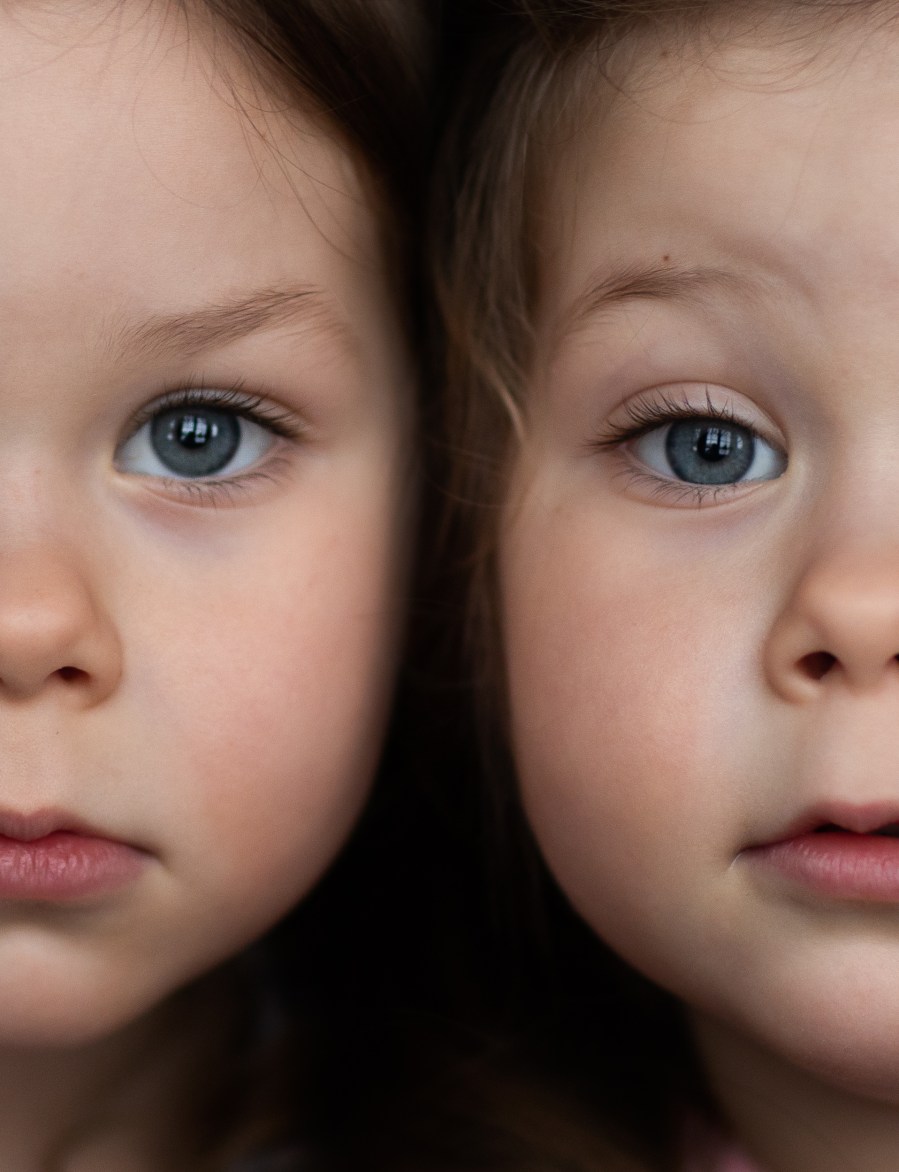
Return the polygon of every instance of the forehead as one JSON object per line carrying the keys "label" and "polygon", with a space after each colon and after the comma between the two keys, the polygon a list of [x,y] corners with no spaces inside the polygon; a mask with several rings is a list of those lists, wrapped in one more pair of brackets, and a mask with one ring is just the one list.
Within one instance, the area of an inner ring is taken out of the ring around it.
{"label": "forehead", "polygon": [[787,280],[810,289],[863,259],[871,274],[899,271],[899,235],[890,209],[899,205],[899,33],[893,26],[856,20],[828,26],[794,28],[789,35],[771,22],[735,33],[690,40],[660,38],[630,45],[626,69],[608,81],[596,70],[570,139],[562,146],[547,188],[551,240],[542,288],[555,325],[589,307],[589,290],[612,294],[636,274],[667,269],[664,295],[677,289],[677,269],[732,272],[749,287]]}
{"label": "forehead", "polygon": [[60,288],[60,274],[86,298],[96,296],[95,310],[114,304],[125,314],[143,315],[179,299],[187,306],[223,296],[235,288],[275,286],[293,279],[326,284],[336,299],[353,301],[356,266],[368,271],[378,252],[377,231],[351,157],[311,115],[267,98],[221,28],[213,27],[196,6],[141,0],[92,0],[77,5],[17,3],[0,7],[0,148],[4,162],[0,182],[0,322],[14,303],[17,313],[32,295],[47,312],[47,294]]}

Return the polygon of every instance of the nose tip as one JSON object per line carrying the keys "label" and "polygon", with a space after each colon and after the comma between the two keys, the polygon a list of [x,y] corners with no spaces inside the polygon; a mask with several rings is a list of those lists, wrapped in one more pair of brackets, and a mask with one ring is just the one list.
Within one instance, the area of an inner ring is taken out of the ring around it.
{"label": "nose tip", "polygon": [[[97,606],[86,579],[70,566],[63,567],[56,558],[53,565],[42,565],[39,579],[0,557],[0,698],[26,702],[49,689],[80,705],[92,705],[106,697],[119,681],[121,658],[115,631]],[[32,564],[29,571],[39,568]]]}
{"label": "nose tip", "polygon": [[822,690],[840,686],[855,691],[878,688],[889,679],[899,680],[899,572],[886,572],[860,560],[850,559],[841,566],[812,567],[802,579],[774,626],[766,648],[766,666],[769,683],[787,699],[802,702],[818,696]]}

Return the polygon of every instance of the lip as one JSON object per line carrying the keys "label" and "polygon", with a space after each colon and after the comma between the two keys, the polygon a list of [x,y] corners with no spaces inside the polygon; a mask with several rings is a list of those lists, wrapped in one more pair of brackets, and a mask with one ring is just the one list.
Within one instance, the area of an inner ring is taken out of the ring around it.
{"label": "lip", "polygon": [[799,818],[776,840],[747,848],[741,855],[750,865],[824,898],[880,903],[899,903],[899,838],[873,834],[878,828],[899,823],[899,805],[893,802],[872,803],[861,805],[839,802],[818,805]]}
{"label": "lip", "polygon": [[122,887],[136,878],[147,862],[148,853],[136,846],[108,836],[63,811],[48,808],[29,814],[0,809],[0,900],[43,901],[64,901],[105,894]]}

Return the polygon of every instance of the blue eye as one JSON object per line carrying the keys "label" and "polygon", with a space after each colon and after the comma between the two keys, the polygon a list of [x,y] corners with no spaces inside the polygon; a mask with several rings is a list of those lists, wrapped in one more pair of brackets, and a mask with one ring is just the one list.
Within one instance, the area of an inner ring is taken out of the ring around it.
{"label": "blue eye", "polygon": [[786,468],[786,457],[749,428],[731,420],[701,417],[682,417],[650,430],[632,439],[630,445],[634,454],[653,471],[666,478],[703,486],[727,485],[747,481],[777,479]]}
{"label": "blue eye", "polygon": [[198,403],[161,409],[144,422],[119,449],[116,462],[120,471],[143,475],[187,479],[234,475],[243,472],[262,458],[275,442],[276,437],[271,430],[226,408]]}

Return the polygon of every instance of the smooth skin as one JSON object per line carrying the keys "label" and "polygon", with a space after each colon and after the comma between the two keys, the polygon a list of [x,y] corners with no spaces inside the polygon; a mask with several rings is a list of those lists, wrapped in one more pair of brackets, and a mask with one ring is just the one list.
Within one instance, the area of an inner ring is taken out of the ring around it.
{"label": "smooth skin", "polygon": [[[5,6],[0,14],[0,640],[0,809],[24,815],[55,808],[144,853],[137,877],[111,891],[67,901],[0,902],[0,1168],[39,1169],[103,1079],[127,1088],[136,1037],[171,994],[257,937],[308,891],[342,844],[369,790],[389,702],[405,578],[411,495],[411,380],[383,243],[365,177],[325,125],[266,96],[197,12],[118,2]],[[226,475],[173,476],[153,458],[148,421],[162,396],[176,386],[231,391],[240,407],[262,413]],[[130,1134],[84,1169],[163,1167]],[[150,1128],[152,1144],[164,1147],[164,1113]]]}
{"label": "smooth skin", "polygon": [[[899,171],[899,32],[848,22],[829,31],[819,26],[722,28],[693,51],[660,42],[635,46],[639,69],[622,77],[623,93],[597,85],[587,113],[552,174],[545,222],[559,227],[547,244],[537,364],[524,442],[512,474],[501,551],[502,594],[513,739],[527,813],[552,870],[582,916],[626,959],[686,1001],[715,1091],[753,1153],[770,1172],[894,1172],[899,1161],[899,907],[807,893],[754,865],[747,848],[784,837],[797,817],[821,802],[899,811]],[[762,464],[738,483],[697,491],[659,462],[661,422],[627,438],[635,410],[670,411],[728,411],[756,435]]]}

